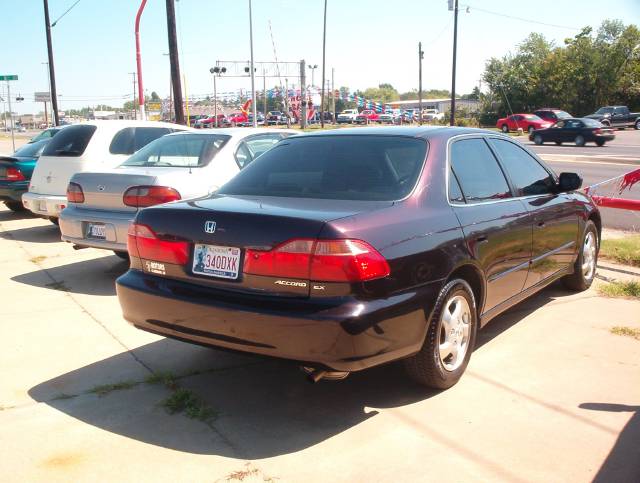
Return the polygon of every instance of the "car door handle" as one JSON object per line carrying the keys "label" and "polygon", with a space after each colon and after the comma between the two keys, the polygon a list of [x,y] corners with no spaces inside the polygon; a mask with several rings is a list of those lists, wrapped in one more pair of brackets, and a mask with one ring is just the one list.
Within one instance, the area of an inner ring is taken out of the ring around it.
{"label": "car door handle", "polygon": [[545,226],[545,222],[543,221],[539,221],[538,220],[537,225],[539,228],[543,228]]}
{"label": "car door handle", "polygon": [[480,243],[488,242],[488,237],[483,235],[476,238],[476,242],[479,243]]}

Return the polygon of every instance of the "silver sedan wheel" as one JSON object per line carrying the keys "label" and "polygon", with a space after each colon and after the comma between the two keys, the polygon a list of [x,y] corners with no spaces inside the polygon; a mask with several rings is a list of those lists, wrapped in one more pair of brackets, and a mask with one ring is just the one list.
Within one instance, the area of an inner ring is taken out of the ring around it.
{"label": "silver sedan wheel", "polygon": [[471,315],[471,311],[468,302],[463,296],[457,295],[448,300],[445,309],[443,311],[438,350],[440,359],[444,367],[448,371],[454,371],[463,363],[469,346]]}
{"label": "silver sedan wheel", "polygon": [[590,280],[593,276],[595,271],[596,265],[596,251],[597,249],[596,244],[597,244],[594,233],[591,231],[589,231],[586,236],[584,241],[582,255],[582,272],[585,279]]}

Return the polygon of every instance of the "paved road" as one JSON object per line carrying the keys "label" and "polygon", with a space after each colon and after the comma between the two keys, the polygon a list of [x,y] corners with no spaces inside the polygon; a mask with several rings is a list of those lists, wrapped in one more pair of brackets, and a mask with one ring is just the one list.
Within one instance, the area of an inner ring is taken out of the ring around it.
{"label": "paved road", "polygon": [[576,157],[623,158],[629,158],[621,160],[640,163],[640,131],[634,129],[616,130],[616,139],[602,147],[598,147],[594,144],[589,144],[583,147],[577,147],[571,144],[564,144],[558,147],[553,143],[549,143],[539,146],[529,141],[526,136],[513,138],[522,142],[532,149],[537,153],[541,155],[552,155],[571,158]]}

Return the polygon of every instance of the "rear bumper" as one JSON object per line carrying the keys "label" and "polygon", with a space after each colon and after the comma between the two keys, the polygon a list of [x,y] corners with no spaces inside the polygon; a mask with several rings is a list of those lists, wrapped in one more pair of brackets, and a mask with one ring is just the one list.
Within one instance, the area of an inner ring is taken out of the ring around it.
{"label": "rear bumper", "polygon": [[197,344],[293,360],[305,365],[339,371],[356,371],[408,356],[420,350],[426,333],[425,313],[430,313],[440,284],[432,283],[417,290],[383,299],[364,301],[349,297],[334,299],[303,299],[264,297],[226,292],[160,277],[132,269],[116,280],[116,289],[125,319],[140,329]]}
{"label": "rear bumper", "polygon": [[58,196],[54,195],[38,194],[30,192],[26,192],[22,196],[23,205],[28,209],[34,213],[41,216],[58,218],[62,209],[67,206],[67,201],[66,196]]}
{"label": "rear bumper", "polygon": [[[81,209],[72,204],[60,213],[59,224],[63,240],[77,245],[126,252],[128,227],[135,216],[136,212],[115,212]],[[89,224],[105,224],[105,239],[89,237]]]}
{"label": "rear bumper", "polygon": [[10,201],[21,202],[22,194],[28,191],[28,181],[0,181],[0,201]]}

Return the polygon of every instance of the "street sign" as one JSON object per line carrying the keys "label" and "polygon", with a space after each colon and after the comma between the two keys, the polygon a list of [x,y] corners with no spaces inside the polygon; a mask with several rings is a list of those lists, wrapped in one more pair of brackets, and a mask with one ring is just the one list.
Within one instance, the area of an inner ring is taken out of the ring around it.
{"label": "street sign", "polygon": [[162,102],[149,101],[146,103],[146,107],[148,111],[161,111],[162,106],[161,103]]}
{"label": "street sign", "polygon": [[0,75],[0,81],[5,81],[18,80],[18,76],[16,75]]}
{"label": "street sign", "polygon": [[34,92],[34,101],[37,102],[50,102],[51,100],[50,92]]}

